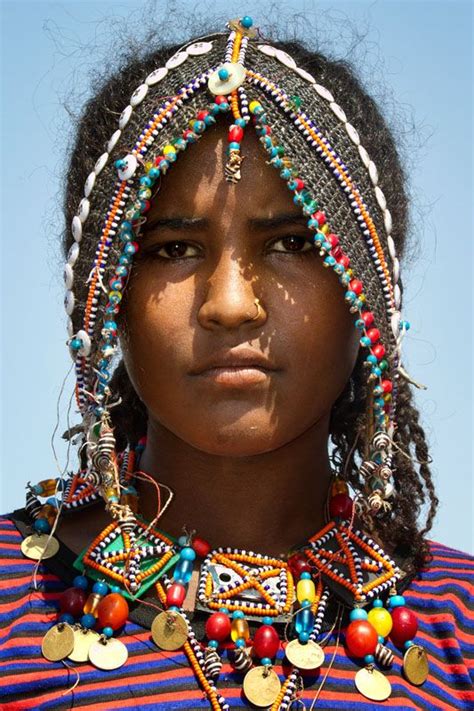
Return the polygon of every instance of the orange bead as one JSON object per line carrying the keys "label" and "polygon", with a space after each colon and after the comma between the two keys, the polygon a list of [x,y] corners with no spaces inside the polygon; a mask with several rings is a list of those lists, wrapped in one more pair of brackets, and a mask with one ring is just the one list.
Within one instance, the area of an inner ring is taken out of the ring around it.
{"label": "orange bead", "polygon": [[114,630],[116,630],[123,626],[127,620],[129,612],[128,604],[124,597],[118,593],[110,593],[103,598],[100,603],[97,610],[97,615],[100,625],[104,627],[110,627]]}
{"label": "orange bead", "polygon": [[54,495],[56,491],[56,479],[47,479],[39,482],[38,486],[42,488],[41,495],[45,497]]}

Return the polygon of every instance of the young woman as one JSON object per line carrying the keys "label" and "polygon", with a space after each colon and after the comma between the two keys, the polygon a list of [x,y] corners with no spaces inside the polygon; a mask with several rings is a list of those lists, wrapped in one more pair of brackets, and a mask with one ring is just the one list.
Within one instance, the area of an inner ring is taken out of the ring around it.
{"label": "young woman", "polygon": [[[409,324],[403,320],[400,268],[406,229],[407,200],[394,141],[379,112],[346,65],[330,61],[296,43],[264,43],[247,16],[229,22],[228,31],[156,51],[110,78],[85,108],[70,161],[66,194],[65,281],[69,347],[77,376],[76,398],[83,422],[66,434],[78,448],[78,470],[62,478],[30,484],[25,508],[3,518],[5,610],[3,708],[298,708],[374,708],[382,702],[397,708],[470,708],[469,664],[471,617],[468,608],[470,558],[426,539],[437,505],[423,430],[412,402],[412,381],[402,364],[402,341]],[[426,502],[429,514],[423,528],[418,515]]]}

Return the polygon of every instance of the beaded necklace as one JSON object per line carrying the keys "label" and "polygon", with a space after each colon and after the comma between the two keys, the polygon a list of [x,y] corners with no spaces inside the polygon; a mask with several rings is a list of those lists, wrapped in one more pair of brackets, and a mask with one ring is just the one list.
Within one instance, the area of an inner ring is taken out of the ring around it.
{"label": "beaded necklace", "polygon": [[[404,651],[403,674],[410,683],[420,686],[428,676],[428,662],[424,649],[414,641],[418,621],[395,586],[405,574],[373,539],[353,527],[353,508],[346,483],[336,476],[331,486],[328,510],[331,520],[318,532],[284,556],[277,557],[231,548],[212,549],[206,540],[186,531],[177,540],[137,517],[108,525],[73,563],[78,572],[71,587],[61,595],[59,622],[45,634],[42,646],[43,656],[52,661],[89,662],[102,670],[115,669],[127,663],[127,648],[117,637],[129,616],[129,601],[158,608],[151,626],[151,636],[158,648],[169,651],[183,649],[212,709],[229,709],[229,705],[218,689],[223,653],[242,677],[243,691],[248,701],[259,708],[286,709],[297,699],[303,687],[302,671],[317,669],[325,665],[323,627],[327,620],[328,602],[337,600],[338,606],[335,624],[341,629],[343,608],[351,608],[344,641],[350,655],[364,662],[354,678],[358,691],[370,700],[386,700],[391,694],[390,682],[377,667],[389,667],[395,656],[386,644],[387,638]],[[34,533],[22,542],[22,553],[36,560],[55,556],[60,545],[52,536],[59,509],[78,510],[99,498],[89,487],[82,471],[65,481],[50,479],[28,487],[26,509],[33,521]],[[138,495],[133,482],[145,440],[140,440],[138,446],[119,455],[122,498],[137,515]],[[283,682],[273,668],[273,660],[282,645],[291,670]],[[190,619],[195,614],[205,615],[205,641],[198,641]],[[153,586],[161,607],[141,598]],[[62,488],[62,501],[50,495]]]}

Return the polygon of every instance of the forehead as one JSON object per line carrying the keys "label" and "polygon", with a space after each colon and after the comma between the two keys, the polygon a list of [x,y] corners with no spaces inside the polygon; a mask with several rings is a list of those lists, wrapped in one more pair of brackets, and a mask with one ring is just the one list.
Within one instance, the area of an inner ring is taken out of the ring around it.
{"label": "forehead", "polygon": [[228,124],[218,124],[202,136],[197,143],[190,146],[182,153],[163,178],[157,197],[153,202],[150,212],[154,216],[164,217],[203,214],[211,218],[223,216],[223,210],[238,208],[239,216],[272,216],[283,211],[288,214],[301,215],[301,209],[293,203],[292,196],[285,182],[274,167],[267,164],[268,155],[259,142],[253,126],[247,126],[241,145],[241,153],[244,158],[241,167],[241,180],[236,183],[226,182],[224,172],[227,159],[228,133]]}

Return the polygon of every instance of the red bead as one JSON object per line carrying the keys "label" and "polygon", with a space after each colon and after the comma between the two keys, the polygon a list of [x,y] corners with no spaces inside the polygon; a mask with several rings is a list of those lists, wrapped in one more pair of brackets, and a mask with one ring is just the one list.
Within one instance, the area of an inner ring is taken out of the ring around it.
{"label": "red bead", "polygon": [[215,95],[214,102],[217,104],[227,103],[227,97],[223,95],[217,95],[216,97]]}
{"label": "red bead", "polygon": [[370,339],[372,343],[374,343],[379,340],[380,336],[380,331],[376,328],[371,328],[367,333],[367,335]]}
{"label": "red bead", "polygon": [[341,250],[340,246],[335,246],[331,251],[332,256],[338,261],[343,254],[342,249]]}
{"label": "red bead", "polygon": [[320,226],[324,225],[326,221],[326,217],[323,211],[317,211],[313,216],[318,222]]}
{"label": "red bead", "polygon": [[288,558],[288,565],[291,572],[295,580],[298,580],[303,572],[312,572],[307,558],[302,554],[295,554]]}
{"label": "red bead", "polygon": [[389,380],[383,380],[381,384],[382,387],[385,393],[391,393],[393,388],[393,385],[391,381]]}
{"label": "red bead", "polygon": [[341,258],[339,260],[338,258],[338,263],[342,265],[346,269],[348,268],[350,264],[350,260],[348,256],[344,254],[343,254]]}
{"label": "red bead", "polygon": [[411,610],[404,606],[400,606],[392,610],[391,614],[393,622],[393,626],[390,635],[390,637],[396,646],[402,646],[405,641],[411,640],[416,636],[418,625],[416,615]]}
{"label": "red bead", "polygon": [[228,142],[236,142],[240,143],[243,137],[244,133],[243,128],[239,126],[234,125],[230,127],[228,134]]}
{"label": "red bead", "polygon": [[127,620],[129,612],[128,604],[124,597],[118,593],[110,593],[101,600],[98,606],[97,611],[98,621],[102,627],[110,627],[114,630],[116,630],[123,626]]}
{"label": "red bead", "polygon": [[353,620],[348,626],[346,632],[346,644],[349,651],[354,657],[363,657],[368,654],[373,654],[378,643],[378,635],[374,627],[366,620]]}
{"label": "red bead", "polygon": [[372,349],[372,353],[376,356],[378,360],[380,360],[384,357],[385,353],[386,352],[384,347],[382,344],[378,344]]}
{"label": "red bead", "polygon": [[361,317],[366,327],[368,327],[373,323],[374,319],[373,313],[369,311],[366,311],[361,314]]}
{"label": "red bead", "polygon": [[83,608],[88,596],[88,594],[83,590],[72,586],[63,592],[60,598],[60,608],[63,613],[68,613],[75,617],[80,617],[83,613]]}
{"label": "red bead", "polygon": [[197,120],[204,121],[205,118],[209,115],[209,111],[205,110],[200,110],[196,116]]}
{"label": "red bead", "polygon": [[343,493],[339,493],[331,497],[329,504],[330,517],[339,517],[345,520],[351,518],[353,509],[353,500],[348,495]]}
{"label": "red bead", "polygon": [[333,233],[329,233],[326,237],[327,241],[329,241],[332,246],[333,247],[337,247],[335,246],[339,245],[339,240],[338,236]]}
{"label": "red bead", "polygon": [[349,285],[349,289],[358,295],[362,292],[363,288],[363,285],[361,281],[357,279],[352,279]]}
{"label": "red bead", "polygon": [[256,655],[260,658],[268,657],[273,658],[278,651],[280,644],[280,640],[277,632],[272,625],[262,625],[255,633],[253,643],[253,648]]}
{"label": "red bead", "polygon": [[295,188],[296,191],[301,191],[305,186],[305,185],[304,181],[299,178],[294,178],[293,182],[294,182],[296,187]]}
{"label": "red bead", "polygon": [[142,210],[142,213],[149,211],[151,204],[149,200],[144,200],[144,206]]}
{"label": "red bead", "polygon": [[154,160],[155,167],[159,165],[161,161],[165,160],[165,157],[162,155],[158,155]]}
{"label": "red bead", "polygon": [[222,612],[214,612],[208,619],[205,626],[206,635],[209,640],[215,640],[221,642],[225,641],[229,637],[231,630],[231,622],[227,614]]}
{"label": "red bead", "polygon": [[173,605],[179,607],[181,607],[184,601],[186,594],[186,590],[185,586],[179,583],[174,583],[167,589],[166,599],[166,603],[168,607]]}
{"label": "red bead", "polygon": [[195,537],[192,542],[192,547],[196,553],[198,557],[204,558],[210,553],[211,547],[209,543],[203,539],[199,537]]}

